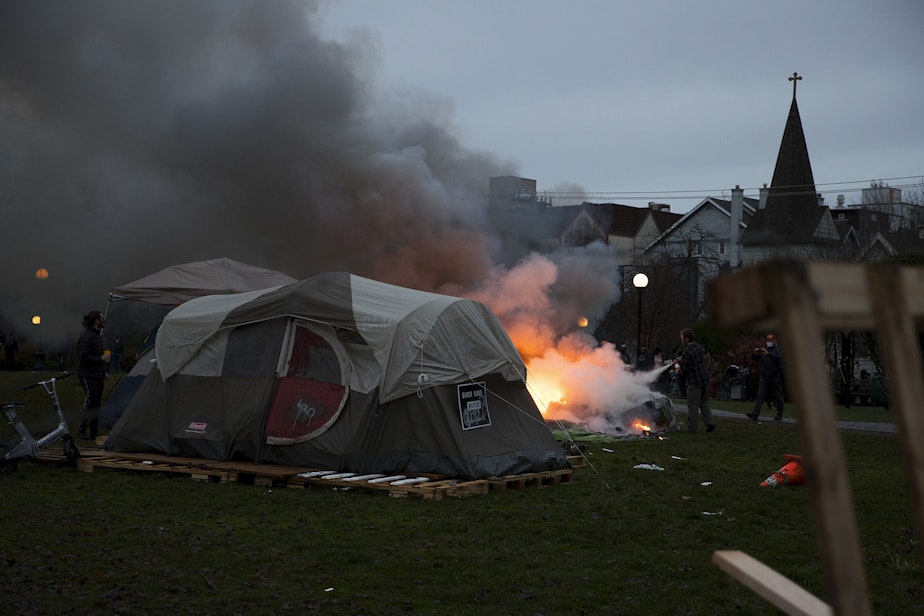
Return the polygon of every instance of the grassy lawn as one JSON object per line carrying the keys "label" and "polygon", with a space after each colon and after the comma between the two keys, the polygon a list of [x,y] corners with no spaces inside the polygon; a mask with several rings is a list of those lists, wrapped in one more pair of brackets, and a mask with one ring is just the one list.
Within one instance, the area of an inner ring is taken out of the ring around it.
{"label": "grassy lawn", "polygon": [[[824,599],[824,583],[813,532],[808,490],[804,487],[760,488],[759,483],[779,467],[783,453],[800,453],[795,425],[720,419],[717,432],[590,445],[587,455],[591,466],[577,469],[572,483],[440,501],[388,498],[383,494],[315,488],[304,490],[195,482],[182,477],[100,470],[88,473],[41,464],[21,464],[17,473],[0,475],[0,564],[0,613],[229,614],[325,613],[330,614],[776,614],[775,609],[709,563],[715,549],[739,549],[751,554]],[[843,436],[875,613],[920,613],[924,600],[918,550],[895,435],[844,432]],[[19,382],[4,373],[0,399],[23,398]],[[73,410],[80,396],[71,378],[61,385]],[[852,409],[880,420],[888,411]],[[657,464],[665,471],[634,469],[641,463]]]}

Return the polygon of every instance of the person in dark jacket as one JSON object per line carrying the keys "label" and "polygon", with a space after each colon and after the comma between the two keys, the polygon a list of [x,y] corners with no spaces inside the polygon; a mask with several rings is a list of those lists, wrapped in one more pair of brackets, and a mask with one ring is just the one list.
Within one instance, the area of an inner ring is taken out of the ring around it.
{"label": "person in dark jacket", "polygon": [[692,329],[683,329],[681,333],[681,340],[684,346],[682,354],[677,361],[679,366],[679,376],[684,378],[686,385],[686,393],[688,409],[687,431],[693,433],[698,431],[700,413],[706,425],[706,433],[715,430],[716,426],[709,404],[708,391],[709,372],[707,365],[705,349],[695,341],[695,335]]}
{"label": "person in dark jacket", "polygon": [[[98,432],[99,412],[105,379],[108,372],[110,356],[105,351],[101,333],[106,321],[101,311],[90,311],[83,319],[84,332],[80,335],[77,345],[77,377],[86,395],[78,433],[79,438],[96,439]],[[90,432],[88,437],[87,428]]]}
{"label": "person in dark jacket", "polygon": [[752,412],[746,415],[754,421],[758,420],[764,402],[769,398],[777,410],[774,421],[782,421],[784,401],[783,390],[783,372],[782,355],[776,343],[776,338],[772,333],[766,336],[766,347],[755,348],[751,358],[760,360],[760,375],[757,394]]}

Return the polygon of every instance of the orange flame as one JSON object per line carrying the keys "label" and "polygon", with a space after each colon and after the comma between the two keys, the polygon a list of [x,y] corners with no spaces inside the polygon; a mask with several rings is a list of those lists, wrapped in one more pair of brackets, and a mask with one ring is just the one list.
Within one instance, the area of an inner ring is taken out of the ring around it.
{"label": "orange flame", "polygon": [[633,427],[643,432],[651,432],[651,426],[643,423],[639,420],[637,420],[633,423]]}

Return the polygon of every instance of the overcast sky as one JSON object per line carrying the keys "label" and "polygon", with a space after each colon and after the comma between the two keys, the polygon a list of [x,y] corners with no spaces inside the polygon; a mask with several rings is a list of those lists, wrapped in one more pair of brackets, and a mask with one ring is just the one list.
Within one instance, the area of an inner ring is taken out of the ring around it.
{"label": "overcast sky", "polygon": [[[847,1],[822,0],[630,2],[609,0],[5,0],[0,3],[0,224],[5,258],[0,259],[0,328],[29,331],[31,315],[43,313],[42,330],[70,336],[87,310],[103,308],[108,290],[176,264],[227,257],[301,278],[338,270],[425,290],[471,288],[495,275],[505,247],[484,216],[489,177],[514,173],[536,180],[540,193],[571,193],[557,204],[593,199],[631,204],[666,201],[676,213],[740,184],[752,196],[771,176],[792,97],[791,74],[799,72],[798,99],[817,186],[833,197],[881,178],[895,186],[920,184],[924,169],[924,3],[919,0]],[[41,266],[51,274],[43,283],[33,275]],[[606,286],[588,279],[587,289]]]}
{"label": "overcast sky", "polygon": [[[559,1],[555,0],[342,0],[331,3],[324,30],[331,37],[359,36],[370,40],[378,57],[376,84],[384,89],[406,89],[444,101],[449,121],[465,145],[515,160],[522,176],[537,180],[540,192],[580,189],[620,203],[667,201],[675,211],[686,211],[706,195],[740,185],[756,196],[756,188],[770,182],[792,96],[791,74],[800,73],[797,97],[818,190],[836,195],[868,185],[870,180],[917,176],[917,180],[895,179],[890,184],[920,183],[924,172],[924,3],[919,0],[775,0],[771,2],[736,0],[621,2],[610,0]],[[685,199],[672,191],[691,191]]]}

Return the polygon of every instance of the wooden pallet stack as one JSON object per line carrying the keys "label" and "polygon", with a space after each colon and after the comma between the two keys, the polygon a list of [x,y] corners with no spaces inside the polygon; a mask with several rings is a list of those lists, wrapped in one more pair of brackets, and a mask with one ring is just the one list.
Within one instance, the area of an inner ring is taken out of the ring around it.
{"label": "wooden pallet stack", "polygon": [[574,472],[572,468],[475,480],[467,480],[431,474],[397,475],[348,473],[325,469],[315,469],[268,464],[256,464],[240,461],[219,461],[144,453],[112,453],[90,450],[79,459],[78,468],[86,472],[104,468],[140,472],[159,472],[186,476],[195,480],[213,482],[234,482],[258,485],[304,489],[310,487],[323,487],[346,490],[350,489],[383,492],[394,498],[418,497],[429,500],[480,495],[490,492],[544,487],[562,483],[570,483]]}
{"label": "wooden pallet stack", "polygon": [[774,262],[748,268],[713,281],[709,288],[712,317],[719,326],[779,331],[787,354],[786,384],[800,413],[799,420],[808,487],[811,491],[814,521],[821,553],[827,596],[833,605],[828,605],[751,557],[738,551],[716,551],[712,562],[788,614],[872,614],[872,609],[846,467],[831,393],[828,388],[822,337],[824,330],[875,330],[878,334],[890,387],[890,400],[895,410],[917,535],[924,538],[924,415],[917,411],[924,400],[924,381],[919,334],[924,328],[924,269],[882,264],[855,265],[801,262]]}

